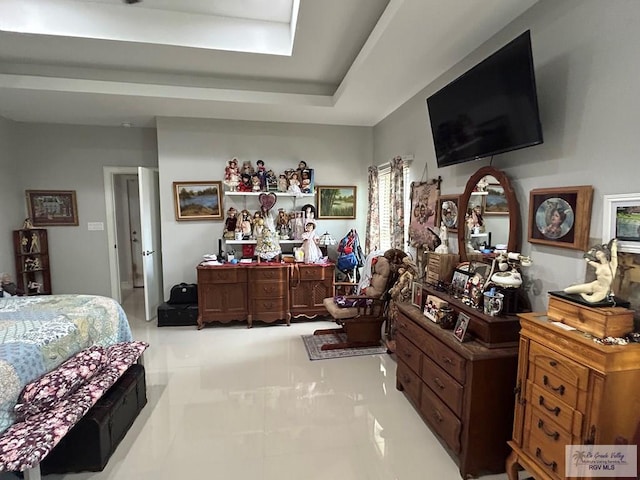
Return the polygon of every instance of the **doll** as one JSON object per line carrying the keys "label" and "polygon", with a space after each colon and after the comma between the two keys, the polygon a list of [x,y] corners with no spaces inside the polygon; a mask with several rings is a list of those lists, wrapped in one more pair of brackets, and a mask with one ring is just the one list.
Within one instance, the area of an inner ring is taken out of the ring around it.
{"label": "doll", "polygon": [[289,234],[289,226],[288,228],[289,221],[289,217],[283,209],[279,209],[277,222],[276,229],[279,236],[284,239],[287,239]]}
{"label": "doll", "polygon": [[251,176],[247,174],[243,173],[241,176],[241,182],[239,186],[239,191],[242,192],[251,192],[252,190]]}
{"label": "doll", "polygon": [[225,168],[225,177],[224,184],[228,186],[230,191],[236,191],[240,180],[240,176],[238,166],[238,159],[234,157],[227,162],[227,166]]}
{"label": "doll", "polygon": [[242,217],[241,218],[241,225],[240,229],[242,233],[244,240],[250,239],[252,231],[252,225],[251,218],[250,214],[248,210],[244,209],[241,213]]}
{"label": "doll", "polygon": [[302,211],[294,211],[294,218],[290,220],[290,227],[293,232],[293,238],[296,240],[301,240],[304,232],[304,220]]}
{"label": "doll", "polygon": [[230,207],[227,212],[227,217],[225,221],[223,233],[223,238],[228,239],[234,239],[235,233],[237,226],[237,211],[234,207]]}
{"label": "doll", "polygon": [[315,231],[316,227],[315,223],[310,221],[306,223],[304,232],[302,236],[303,241],[302,245],[302,249],[304,253],[304,259],[305,263],[315,263],[323,257],[322,253],[317,243],[319,239]]}
{"label": "doll", "polygon": [[281,253],[281,249],[279,244],[272,231],[265,227],[262,231],[262,233],[257,239],[256,252],[258,259],[271,260],[275,260]]}
{"label": "doll", "polygon": [[255,192],[260,192],[261,190],[261,183],[260,179],[258,175],[253,175],[251,178],[252,187],[252,191]]}
{"label": "doll", "polygon": [[253,167],[250,161],[244,161],[243,164],[242,169],[242,173],[246,174],[250,176],[254,174],[255,172]]}
{"label": "doll", "polygon": [[259,179],[260,187],[260,191],[267,191],[267,183],[268,175],[267,170],[264,165],[264,161],[260,159],[256,161],[257,165],[256,174]]}
{"label": "doll", "polygon": [[288,182],[287,178],[285,174],[281,174],[279,175],[277,191],[282,192],[286,192],[288,187]]}
{"label": "doll", "polygon": [[301,193],[300,186],[300,181],[296,172],[294,172],[289,179],[289,181],[288,192],[296,194]]}

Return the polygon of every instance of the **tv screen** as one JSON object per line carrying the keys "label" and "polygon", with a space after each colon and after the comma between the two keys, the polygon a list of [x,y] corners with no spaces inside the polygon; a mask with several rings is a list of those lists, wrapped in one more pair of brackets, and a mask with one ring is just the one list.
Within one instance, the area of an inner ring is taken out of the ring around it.
{"label": "tv screen", "polygon": [[542,131],[539,116],[530,37],[530,30],[521,35],[427,99],[428,108],[438,167],[442,167],[543,143]]}

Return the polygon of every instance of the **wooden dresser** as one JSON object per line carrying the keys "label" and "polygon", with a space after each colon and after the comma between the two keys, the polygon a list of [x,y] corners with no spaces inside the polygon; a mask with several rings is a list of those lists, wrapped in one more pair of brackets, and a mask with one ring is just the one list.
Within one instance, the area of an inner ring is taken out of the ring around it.
{"label": "wooden dresser", "polygon": [[334,296],[334,264],[319,265],[255,263],[253,264],[227,264],[220,266],[205,266],[201,265],[197,267],[198,301],[198,329],[203,328],[206,323],[216,322],[247,321],[250,328],[256,320],[270,323],[283,320],[289,325],[291,317],[304,316],[308,318],[328,315],[322,303],[323,298]]}
{"label": "wooden dresser", "polygon": [[510,480],[517,480],[518,463],[538,480],[553,480],[565,478],[565,446],[590,444],[607,445],[637,443],[640,430],[640,344],[621,346],[599,345],[578,330],[568,331],[550,321],[544,313],[521,314],[521,332],[516,401],[512,440],[509,442],[512,452],[507,462],[507,472]]}
{"label": "wooden dresser", "polygon": [[454,336],[451,330],[445,330],[424,316],[418,308],[407,303],[398,305],[397,332],[397,388],[403,391],[458,465],[463,478],[503,472],[509,451],[507,441],[510,437],[513,419],[513,393],[516,380],[518,346],[512,346],[488,348],[476,341],[461,343]]}
{"label": "wooden dresser", "polygon": [[323,299],[334,296],[334,265],[324,265],[294,264],[290,270],[290,308],[292,317],[300,317],[313,318],[317,316],[326,316],[328,313],[323,304]]}

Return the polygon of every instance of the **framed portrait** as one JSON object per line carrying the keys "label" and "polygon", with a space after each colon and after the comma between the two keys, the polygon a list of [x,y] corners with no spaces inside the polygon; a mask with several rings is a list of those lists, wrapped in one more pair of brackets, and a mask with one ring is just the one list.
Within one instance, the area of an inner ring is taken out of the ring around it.
{"label": "framed portrait", "polygon": [[357,186],[316,186],[318,219],[356,219],[356,210]]}
{"label": "framed portrait", "polygon": [[593,191],[592,186],[574,186],[531,190],[529,203],[528,242],[586,251],[588,248]]}
{"label": "framed portrait", "polygon": [[456,297],[460,297],[464,295],[469,279],[470,275],[467,262],[466,266],[459,266],[454,270],[451,283],[451,294]]}
{"label": "framed portrait", "polygon": [[423,301],[423,287],[422,283],[413,281],[412,286],[412,304],[422,310],[424,304]]}
{"label": "framed portrait", "polygon": [[509,209],[503,185],[497,184],[487,184],[486,189],[487,194],[484,198],[485,200],[484,211],[485,215],[509,215]]}
{"label": "framed portrait", "polygon": [[75,226],[79,225],[76,197],[76,191],[50,190],[27,190],[26,193],[27,204],[29,215],[35,227],[46,226]]}
{"label": "framed portrait", "polygon": [[222,220],[223,216],[223,210],[221,193],[222,191],[222,185],[221,181],[185,181],[183,182],[173,182],[174,199],[176,220],[180,221],[195,220]]}
{"label": "framed portrait", "polygon": [[446,226],[449,232],[457,232],[458,226],[458,217],[460,194],[454,195],[443,195],[439,197],[437,204],[437,213],[436,226],[443,224]]}
{"label": "framed portrait", "polygon": [[453,331],[454,336],[461,342],[464,342],[466,339],[466,333],[469,325],[470,317],[464,313],[460,312],[457,319],[456,324]]}
{"label": "framed portrait", "polygon": [[603,220],[603,243],[607,243],[613,238],[618,238],[618,251],[638,254],[640,251],[640,193],[630,194],[604,195]]}
{"label": "framed portrait", "polygon": [[412,182],[411,187],[411,207],[409,229],[409,239],[411,246],[418,248],[425,247],[432,251],[437,245],[437,237],[433,229],[440,228],[436,223],[437,215],[439,190],[437,182]]}

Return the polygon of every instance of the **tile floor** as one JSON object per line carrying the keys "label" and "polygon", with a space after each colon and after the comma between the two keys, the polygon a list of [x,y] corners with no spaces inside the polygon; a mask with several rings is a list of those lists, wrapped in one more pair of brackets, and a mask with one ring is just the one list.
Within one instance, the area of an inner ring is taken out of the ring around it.
{"label": "tile floor", "polygon": [[[257,324],[251,330],[242,325],[212,326],[199,331],[194,327],[157,327],[155,321],[145,322],[141,288],[125,297],[124,305],[136,339],[148,341],[151,345],[145,354],[145,366],[147,370],[148,403],[102,472],[44,476],[48,479],[79,480],[178,479],[199,478],[245,480],[459,480],[458,469],[402,393],[395,389],[396,362],[390,355],[365,356],[309,362],[300,335],[335,325],[325,321],[296,321],[290,326]],[[485,480],[507,479],[503,474],[481,478]],[[18,478],[11,474],[0,474],[0,480]]]}

